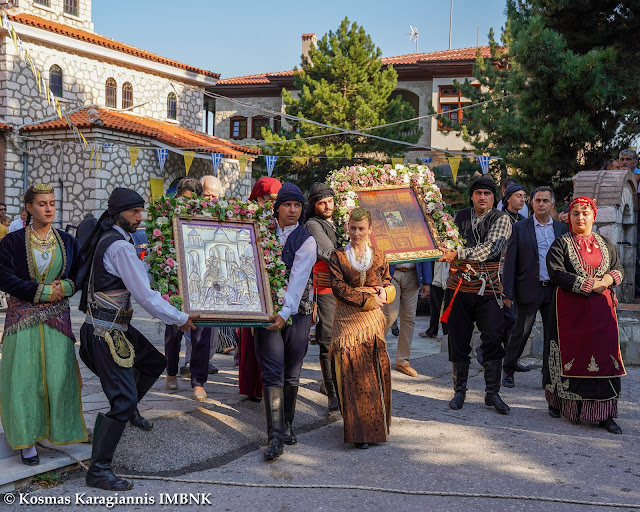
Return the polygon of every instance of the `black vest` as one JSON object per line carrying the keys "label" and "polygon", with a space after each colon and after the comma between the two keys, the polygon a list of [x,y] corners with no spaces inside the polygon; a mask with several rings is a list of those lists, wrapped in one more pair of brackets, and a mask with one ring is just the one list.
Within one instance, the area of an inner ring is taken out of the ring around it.
{"label": "black vest", "polygon": [[98,242],[94,255],[93,268],[94,292],[125,289],[126,287],[122,279],[107,272],[104,266],[104,256],[110,245],[116,241],[126,239],[118,231],[112,228],[111,230],[107,231],[103,234]]}
{"label": "black vest", "polygon": [[291,270],[295,258],[295,254],[307,239],[312,236],[304,227],[300,224],[288,237],[283,249],[282,256],[283,261],[289,270]]}
{"label": "black vest", "polygon": [[311,221],[319,225],[332,243],[335,250],[339,247],[336,230],[329,222],[322,219],[318,217],[312,217],[305,223],[305,228]]}
{"label": "black vest", "polygon": [[[458,227],[461,235],[466,240],[465,247],[472,248],[485,242],[489,231],[491,227],[498,218],[507,214],[494,208],[485,214],[477,225],[475,229],[472,228],[471,217],[471,208],[467,208],[457,212],[454,221]],[[499,262],[501,258],[500,253],[497,256],[491,259],[486,262]]]}

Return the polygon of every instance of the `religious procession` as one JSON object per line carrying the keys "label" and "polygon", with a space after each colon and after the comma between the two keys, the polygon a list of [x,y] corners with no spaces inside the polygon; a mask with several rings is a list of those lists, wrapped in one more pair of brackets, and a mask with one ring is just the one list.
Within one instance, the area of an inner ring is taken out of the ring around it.
{"label": "religious procession", "polygon": [[[504,128],[521,116],[520,134],[543,131],[531,104],[544,104],[542,78],[517,48],[490,43],[466,49],[418,53],[418,30],[411,26],[416,53],[385,58],[360,26],[345,18],[335,33],[302,35],[301,69],[227,78],[95,34],[90,0],[0,5],[0,35],[6,40],[1,57],[12,66],[7,84],[20,84],[24,102],[0,112],[0,304],[4,318],[0,349],[0,458],[8,464],[0,477],[0,494],[27,504],[70,504],[65,493],[94,491],[107,505],[176,504],[166,491],[183,492],[182,485],[285,487],[277,503],[295,503],[295,492],[322,487],[385,495],[369,507],[391,509],[391,494],[442,509],[459,509],[463,500],[534,501],[541,505],[640,508],[635,491],[549,491],[556,463],[531,463],[521,488],[467,487],[408,489],[412,483],[392,459],[406,457],[419,478],[444,466],[464,472],[478,452],[490,466],[517,464],[542,449],[549,434],[550,452],[587,443],[600,453],[627,453],[638,433],[635,365],[640,364],[640,335],[635,327],[640,299],[638,132],[628,106],[613,95],[596,108],[586,99],[609,78],[593,76],[583,99],[590,129],[569,131],[566,117],[544,121],[545,142],[534,146]],[[546,5],[506,3],[510,29],[532,37],[529,15],[536,15],[565,39],[572,56],[579,44],[555,22],[570,13]],[[398,471],[396,489],[374,476],[375,488],[338,468],[352,464],[368,467],[389,459],[390,471]],[[55,476],[53,489],[33,487],[43,473],[74,464],[81,476]],[[178,478],[219,468],[239,473],[228,481]],[[242,432],[244,445],[219,452],[206,444],[211,429],[223,444]],[[345,79],[357,84],[347,102],[334,69],[359,69]],[[278,472],[310,471],[311,481],[283,484]],[[631,98],[640,82],[624,79],[616,85]],[[221,496],[243,511],[254,498]],[[173,463],[160,462],[171,448],[181,447]],[[71,79],[88,82],[85,93],[70,87]],[[508,81],[527,83],[525,89],[506,89]],[[511,448],[514,462],[500,460]],[[122,466],[123,457],[142,463]]]}

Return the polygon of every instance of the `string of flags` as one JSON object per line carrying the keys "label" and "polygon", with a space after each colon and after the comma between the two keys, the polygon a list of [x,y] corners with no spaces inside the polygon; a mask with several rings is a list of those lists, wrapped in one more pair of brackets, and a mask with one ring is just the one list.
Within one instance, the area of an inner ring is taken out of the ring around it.
{"label": "string of flags", "polygon": [[[44,95],[48,105],[52,107],[60,119],[64,119],[73,133],[75,138],[86,148],[88,147],[88,142],[75,123],[70,118],[63,106],[54,95],[40,70],[36,68],[34,61],[30,53],[18,35],[13,25],[9,20],[5,11],[3,11],[0,17],[0,28],[6,29],[10,35],[19,58],[26,61],[29,65],[37,85],[39,93]],[[97,149],[91,149],[92,160],[95,155]]]}

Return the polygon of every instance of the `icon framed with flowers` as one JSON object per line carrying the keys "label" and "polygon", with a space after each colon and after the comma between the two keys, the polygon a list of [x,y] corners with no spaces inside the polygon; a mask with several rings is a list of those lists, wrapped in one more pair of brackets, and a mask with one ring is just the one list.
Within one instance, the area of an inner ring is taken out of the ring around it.
{"label": "icon framed with flowers", "polygon": [[391,264],[417,262],[437,259],[443,255],[438,248],[440,244],[440,237],[435,223],[431,215],[427,213],[424,199],[421,190],[410,186],[392,186],[387,185],[362,188],[356,188],[359,206],[365,208],[370,211],[372,218],[372,226],[371,243],[374,247],[383,251]]}
{"label": "icon framed with flowers", "polygon": [[221,326],[264,326],[269,324],[268,318],[273,314],[273,306],[262,246],[258,242],[259,230],[257,221],[231,219],[219,220],[208,217],[188,217],[175,216],[173,222],[179,288],[183,301],[183,312],[200,314],[198,325]]}

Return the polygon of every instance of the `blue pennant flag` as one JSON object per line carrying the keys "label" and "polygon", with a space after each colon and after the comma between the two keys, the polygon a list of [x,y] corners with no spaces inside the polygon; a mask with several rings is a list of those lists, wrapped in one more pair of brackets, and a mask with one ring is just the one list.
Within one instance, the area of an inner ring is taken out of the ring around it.
{"label": "blue pennant flag", "polygon": [[483,174],[487,174],[489,169],[489,164],[491,157],[492,156],[477,156],[477,158],[481,167]]}
{"label": "blue pennant flag", "polygon": [[268,176],[271,177],[274,169],[275,164],[277,160],[277,156],[267,156],[265,155],[266,164]]}
{"label": "blue pennant flag", "polygon": [[163,172],[164,165],[165,165],[168,154],[168,150],[166,149],[156,149],[157,156],[161,172]]}
{"label": "blue pennant flag", "polygon": [[213,171],[215,176],[218,176],[218,169],[222,159],[223,154],[219,153],[212,153],[211,155],[213,167]]}
{"label": "blue pennant flag", "polygon": [[432,158],[430,157],[421,157],[420,160],[425,164],[429,164],[432,160]]}

